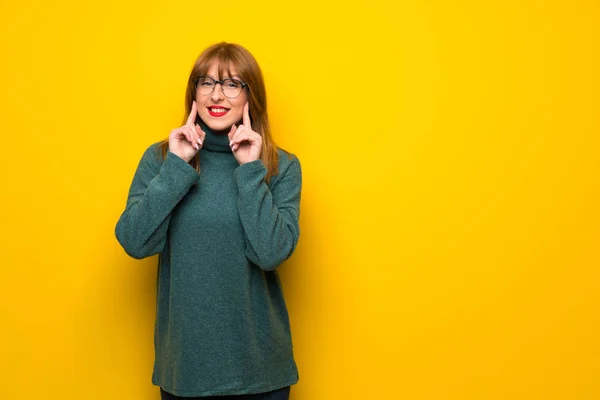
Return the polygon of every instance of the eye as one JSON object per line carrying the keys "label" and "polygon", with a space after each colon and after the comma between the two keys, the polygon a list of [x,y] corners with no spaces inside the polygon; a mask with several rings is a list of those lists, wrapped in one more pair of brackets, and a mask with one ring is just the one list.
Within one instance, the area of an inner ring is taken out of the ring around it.
{"label": "eye", "polygon": [[224,82],[224,85],[229,88],[238,88],[242,87],[241,82],[234,80],[230,79],[226,79]]}
{"label": "eye", "polygon": [[199,81],[199,83],[201,86],[210,87],[214,85],[214,83],[211,79],[207,78],[201,78]]}

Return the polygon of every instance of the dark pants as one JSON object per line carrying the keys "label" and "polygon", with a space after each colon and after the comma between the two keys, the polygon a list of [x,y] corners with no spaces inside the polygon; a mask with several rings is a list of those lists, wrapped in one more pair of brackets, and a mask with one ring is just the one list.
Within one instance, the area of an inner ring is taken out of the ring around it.
{"label": "dark pants", "polygon": [[256,394],[242,395],[215,396],[205,397],[184,397],[176,396],[167,392],[160,388],[161,396],[161,400],[192,400],[196,399],[201,400],[289,400],[290,390],[290,386],[284,388],[269,392]]}

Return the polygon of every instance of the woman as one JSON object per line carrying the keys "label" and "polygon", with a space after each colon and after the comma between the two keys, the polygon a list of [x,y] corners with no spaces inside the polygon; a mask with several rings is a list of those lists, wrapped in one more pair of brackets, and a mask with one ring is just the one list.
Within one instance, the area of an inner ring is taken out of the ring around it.
{"label": "woman", "polygon": [[141,159],[130,189],[126,207],[116,226],[116,237],[127,253],[135,258],[143,258],[159,253],[157,307],[155,330],[155,360],[152,383],[161,387],[162,399],[218,396],[235,399],[288,399],[290,386],[299,380],[293,353],[288,315],[276,269],[295,249],[299,235],[298,219],[301,188],[301,170],[298,158],[275,147],[270,133],[264,83],[258,64],[251,54],[238,44],[219,43],[205,50],[198,58],[189,77],[185,99],[186,115],[184,125],[172,131],[166,141],[150,146]]}

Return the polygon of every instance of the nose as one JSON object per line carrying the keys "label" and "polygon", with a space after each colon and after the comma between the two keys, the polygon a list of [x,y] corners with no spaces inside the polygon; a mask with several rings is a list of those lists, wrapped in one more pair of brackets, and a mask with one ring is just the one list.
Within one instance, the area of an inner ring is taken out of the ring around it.
{"label": "nose", "polygon": [[211,100],[216,103],[222,100],[223,100],[223,94],[222,87],[220,83],[216,83],[213,91],[211,94]]}

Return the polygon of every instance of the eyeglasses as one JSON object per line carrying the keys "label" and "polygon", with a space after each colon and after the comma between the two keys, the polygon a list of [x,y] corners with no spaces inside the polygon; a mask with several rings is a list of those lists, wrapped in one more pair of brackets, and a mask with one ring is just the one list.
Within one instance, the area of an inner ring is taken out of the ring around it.
{"label": "eyeglasses", "polygon": [[248,85],[236,79],[228,78],[221,80],[215,80],[208,76],[200,76],[196,82],[196,89],[200,94],[205,95],[210,95],[214,90],[216,84],[221,84],[221,89],[224,95],[229,98],[235,98],[240,95],[243,89],[248,86]]}

